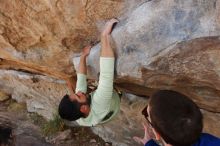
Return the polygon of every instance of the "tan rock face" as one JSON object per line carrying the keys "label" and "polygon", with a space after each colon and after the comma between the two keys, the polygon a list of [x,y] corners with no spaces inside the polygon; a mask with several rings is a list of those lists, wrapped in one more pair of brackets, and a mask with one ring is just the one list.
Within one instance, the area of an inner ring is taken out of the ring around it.
{"label": "tan rock face", "polygon": [[[11,1],[0,1],[0,90],[20,102],[25,102],[29,112],[36,112],[48,119],[52,119],[53,113],[57,111],[57,106],[62,96],[67,93],[65,83],[62,79],[75,75],[79,58],[73,56],[78,56],[81,48],[91,42],[96,43],[99,41],[99,34],[102,27],[106,20],[113,17],[120,17],[120,22],[116,27],[112,34],[115,45],[115,50],[117,55],[116,66],[116,73],[115,82],[118,87],[124,91],[141,96],[150,96],[152,92],[158,89],[170,89],[178,91],[189,96],[204,110],[205,120],[205,130],[220,137],[220,131],[213,127],[219,127],[220,96],[220,37],[220,0],[211,0],[207,1],[199,0],[166,0],[160,1],[138,0],[62,0],[52,1],[46,0],[42,1],[32,0],[15,0]],[[141,118],[140,114],[137,118],[129,118],[135,113],[140,111],[139,107],[133,106],[130,109],[130,102],[127,98],[122,104],[121,111],[124,109],[130,111],[126,113],[120,112],[121,116],[116,119],[117,122],[112,122],[102,127],[94,128],[94,132],[98,133],[104,138],[108,140],[113,141],[115,145],[134,145],[130,138],[141,130],[141,125],[137,125]],[[90,79],[97,79],[99,71],[99,56],[100,44],[96,44],[93,48],[88,60],[89,70],[88,74]],[[114,123],[120,123],[125,126],[121,129]],[[135,100],[131,105],[136,105],[140,102]],[[129,134],[128,133],[135,128],[139,129]],[[121,137],[126,135],[124,139]],[[73,58],[74,67],[72,63]]]}
{"label": "tan rock face", "polygon": [[0,102],[4,101],[10,98],[9,95],[5,94],[4,92],[0,92]]}
{"label": "tan rock face", "polygon": [[[129,1],[119,0],[115,1],[109,0],[105,1],[97,0],[92,1],[88,0],[77,1],[73,0],[42,1],[30,0],[15,0],[11,1],[1,1],[0,4],[0,58],[16,62],[17,63],[24,63],[30,66],[27,70],[33,70],[33,68],[48,68],[43,71],[36,69],[35,70],[44,74],[52,74],[55,72],[54,76],[60,78],[68,75],[74,72],[69,60],[74,52],[79,52],[82,47],[92,42],[97,42],[99,39],[99,32],[97,28],[97,23],[102,23],[107,19],[119,16],[129,8],[134,7],[142,1],[140,0],[127,2]],[[23,68],[22,64],[19,68]]]}
{"label": "tan rock face", "polygon": [[220,44],[220,39],[217,37],[212,37],[210,38],[202,38],[180,43],[174,46],[171,50],[164,52],[159,53],[152,61],[147,67],[142,69],[143,78],[146,82],[144,84],[153,88],[158,88],[173,89],[181,92],[193,98],[201,107],[211,111],[219,112],[220,97],[219,90],[220,86],[219,81],[220,81],[219,70],[219,61],[216,56],[220,55],[220,50],[219,52]]}

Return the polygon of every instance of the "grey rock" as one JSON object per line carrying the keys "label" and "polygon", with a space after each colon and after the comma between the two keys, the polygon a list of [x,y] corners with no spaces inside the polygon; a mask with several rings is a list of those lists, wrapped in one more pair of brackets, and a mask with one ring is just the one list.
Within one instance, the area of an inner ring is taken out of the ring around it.
{"label": "grey rock", "polygon": [[[184,1],[178,0],[173,1],[169,0],[156,0],[143,3],[132,12],[125,21],[119,23],[112,34],[113,39],[115,43],[115,50],[117,57],[115,66],[116,70],[115,83],[124,84],[123,89],[126,89],[132,93],[148,96],[155,90],[160,89],[170,89],[178,91],[188,95],[198,103],[200,107],[211,111],[220,112],[220,99],[220,82],[219,59],[217,59],[220,53],[219,47],[220,45],[220,27],[219,22],[220,12],[219,14],[220,0],[214,0],[207,1],[197,0],[188,0]],[[97,79],[99,72],[99,61],[100,43],[92,48],[92,51],[88,58],[89,73],[89,77],[93,79]],[[79,57],[74,57],[73,61],[76,71],[79,61]],[[129,86],[141,87],[130,89]]]}

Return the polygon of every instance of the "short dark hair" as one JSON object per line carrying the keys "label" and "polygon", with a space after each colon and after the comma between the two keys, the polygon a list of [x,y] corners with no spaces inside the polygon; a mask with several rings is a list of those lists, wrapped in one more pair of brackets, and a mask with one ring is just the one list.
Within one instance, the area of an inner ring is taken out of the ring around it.
{"label": "short dark hair", "polygon": [[61,118],[71,121],[74,121],[82,117],[84,117],[84,115],[80,110],[80,106],[82,105],[75,100],[73,101],[70,100],[69,95],[65,95],[62,99],[59,105],[59,107],[58,111]]}
{"label": "short dark hair", "polygon": [[196,142],[199,138],[201,134],[203,126],[203,117],[200,110],[196,104],[190,99],[186,96],[180,93],[174,91],[168,90],[159,90],[150,97],[149,105],[150,107],[150,115],[151,121],[155,130],[159,133],[166,143],[177,146],[188,146]]}

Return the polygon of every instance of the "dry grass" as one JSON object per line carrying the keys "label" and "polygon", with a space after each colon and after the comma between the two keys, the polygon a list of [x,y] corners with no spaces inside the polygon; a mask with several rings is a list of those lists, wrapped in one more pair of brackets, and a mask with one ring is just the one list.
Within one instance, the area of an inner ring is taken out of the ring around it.
{"label": "dry grass", "polygon": [[66,128],[64,123],[58,114],[55,114],[53,119],[45,123],[42,127],[42,131],[45,136],[49,136],[54,134],[60,131],[66,130],[64,129]]}

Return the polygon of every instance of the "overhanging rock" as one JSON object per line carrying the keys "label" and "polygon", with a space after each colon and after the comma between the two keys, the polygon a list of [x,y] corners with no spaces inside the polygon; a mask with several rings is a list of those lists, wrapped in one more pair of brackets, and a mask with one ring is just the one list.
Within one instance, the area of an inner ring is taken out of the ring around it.
{"label": "overhanging rock", "polygon": [[[34,0],[16,0],[14,1],[0,1],[0,87],[3,92],[20,102],[25,102],[29,111],[38,113],[48,119],[53,119],[53,113],[57,112],[57,107],[62,96],[67,93],[65,82],[59,79],[75,74],[68,59],[73,55],[89,42],[99,40],[98,33],[99,25],[109,18],[124,15],[112,34],[117,54],[115,84],[124,91],[143,96],[149,96],[154,90],[161,89],[170,89],[179,91],[191,97],[203,110],[205,117],[205,131],[209,132],[220,137],[219,125],[220,99],[220,62],[219,58],[220,54],[220,0],[144,0],[114,1],[110,0],[78,1],[40,1],[37,5]],[[127,94],[121,101],[121,109],[120,113],[114,120],[104,125],[92,128],[93,130],[107,141],[111,142],[115,145],[137,145],[132,139],[132,136],[138,135],[142,136],[141,125],[141,119],[140,110],[146,105],[147,100],[138,96],[132,96],[131,100]],[[93,49],[88,59],[89,69],[89,78],[97,78],[99,71],[99,54],[100,46],[98,43]],[[77,56],[74,60],[77,67]]]}
{"label": "overhanging rock", "polygon": [[[139,92],[139,95],[145,95],[147,96],[156,89],[171,89],[176,90],[188,95],[200,105],[200,107],[210,111],[220,112],[220,84],[220,61],[218,57],[220,54],[220,10],[220,0],[214,0],[209,1],[195,0],[178,1],[165,0],[161,1],[153,0],[143,4],[131,13],[127,19],[120,22],[112,34],[115,46],[115,51],[117,55],[116,64],[116,83],[134,87],[130,92],[135,93]],[[98,44],[92,48],[92,51],[88,58],[89,72],[89,78],[97,78],[99,71],[99,60],[100,44]],[[75,57],[73,60],[76,70],[79,62],[79,57]],[[146,87],[140,90],[139,86]]]}

